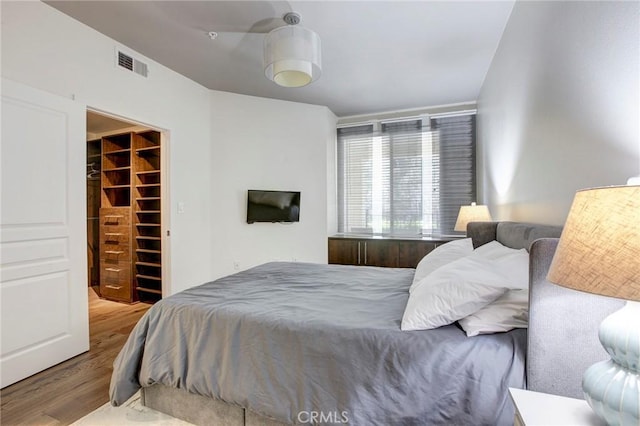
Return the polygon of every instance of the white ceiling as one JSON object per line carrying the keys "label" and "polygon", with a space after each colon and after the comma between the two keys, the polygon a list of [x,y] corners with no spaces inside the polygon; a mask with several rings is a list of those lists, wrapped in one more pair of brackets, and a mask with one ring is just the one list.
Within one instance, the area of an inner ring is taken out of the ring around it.
{"label": "white ceiling", "polygon": [[116,131],[123,129],[135,127],[137,125],[135,124],[127,122],[104,115],[88,111],[86,115],[87,123],[87,132],[96,134],[105,133]]}
{"label": "white ceiling", "polygon": [[[211,89],[328,106],[338,117],[475,101],[508,19],[515,0],[497,1],[242,1],[83,1],[45,1],[50,5],[127,46]],[[303,88],[282,88],[264,77],[262,54],[264,32],[284,24],[281,18],[289,10],[301,14],[301,24],[318,33],[322,41],[322,74],[319,80]],[[211,30],[219,33],[218,38],[212,41],[208,34]]]}

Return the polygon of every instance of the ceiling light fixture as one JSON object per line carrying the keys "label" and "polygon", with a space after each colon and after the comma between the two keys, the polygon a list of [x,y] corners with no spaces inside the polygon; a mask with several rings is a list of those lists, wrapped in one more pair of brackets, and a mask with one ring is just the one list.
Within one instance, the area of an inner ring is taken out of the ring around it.
{"label": "ceiling light fixture", "polygon": [[300,21],[300,15],[294,12],[286,13],[283,18],[287,25],[274,29],[266,35],[264,43],[264,58],[265,74],[267,78],[284,87],[302,87],[318,79],[321,72],[321,43],[318,34],[306,28],[297,25]]}

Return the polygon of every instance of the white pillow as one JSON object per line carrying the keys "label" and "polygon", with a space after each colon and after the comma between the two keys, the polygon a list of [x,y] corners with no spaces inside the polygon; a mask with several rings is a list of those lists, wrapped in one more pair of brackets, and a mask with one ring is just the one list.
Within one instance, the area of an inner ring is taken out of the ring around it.
{"label": "white pillow", "polygon": [[507,247],[495,240],[492,241],[481,246],[480,246],[474,250],[474,254],[477,254],[484,257],[488,259],[496,259],[509,254],[522,251],[527,251],[524,249],[520,249],[520,250]]}
{"label": "white pillow", "polygon": [[[510,249],[511,253],[495,259],[488,259],[491,263],[492,261],[497,272],[501,274],[508,280],[510,289],[528,289],[529,283],[529,253],[524,249],[518,250]],[[481,254],[480,257],[485,258]],[[474,253],[474,256],[478,255]]]}
{"label": "white pillow", "polygon": [[473,253],[473,246],[471,237],[463,239],[451,241],[437,247],[425,256],[416,267],[413,281],[409,291],[411,293],[417,284],[428,275],[440,267],[454,261]]}
{"label": "white pillow", "polygon": [[496,270],[494,261],[490,261],[477,256],[468,256],[449,263],[437,269],[423,279],[410,294],[404,313],[401,325],[401,330],[420,330],[431,329],[450,324],[475,312],[502,296],[509,288],[509,283],[507,278]]}
{"label": "white pillow", "polygon": [[526,328],[528,324],[528,290],[524,289],[510,290],[495,301],[476,312],[458,321],[468,336],[475,336],[479,334],[487,334],[499,332],[505,332],[517,328]]}
{"label": "white pillow", "polygon": [[[508,289],[528,289],[529,279],[529,253],[524,249],[514,249],[504,246],[496,241],[492,241],[494,242],[483,245],[486,249],[480,250],[480,248],[473,250],[471,254],[464,257],[470,257],[483,261],[492,262],[493,267],[497,273],[502,274],[508,281]],[[414,281],[410,289],[410,293],[425,282],[424,278],[417,282],[414,275]],[[433,265],[438,265],[434,262]]]}

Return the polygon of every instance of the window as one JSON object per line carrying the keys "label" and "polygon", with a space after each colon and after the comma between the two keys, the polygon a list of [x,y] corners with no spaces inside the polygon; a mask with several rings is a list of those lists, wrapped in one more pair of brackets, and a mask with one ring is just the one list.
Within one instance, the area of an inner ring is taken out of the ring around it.
{"label": "window", "polygon": [[461,115],[378,123],[339,128],[337,132],[338,154],[338,231],[346,233],[363,233],[381,235],[444,235],[452,233],[460,206],[476,201],[475,156],[475,114]]}

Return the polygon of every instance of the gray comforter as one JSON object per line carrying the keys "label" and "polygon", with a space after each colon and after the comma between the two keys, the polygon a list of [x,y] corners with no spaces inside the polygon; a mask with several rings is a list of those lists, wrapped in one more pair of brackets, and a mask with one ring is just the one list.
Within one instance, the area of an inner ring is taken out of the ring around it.
{"label": "gray comforter", "polygon": [[178,293],[155,304],[138,323],[115,361],[110,390],[111,404],[121,405],[141,387],[158,383],[233,403],[279,421],[296,423],[309,417],[298,413],[317,411],[336,423],[346,420],[352,425],[513,424],[513,409],[507,395],[507,387],[524,387],[524,361],[526,333],[522,330],[469,338],[455,324],[430,331],[401,332],[400,325],[414,271],[410,269],[398,269],[300,263],[270,263]]}

